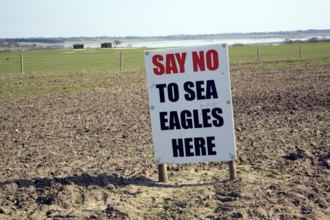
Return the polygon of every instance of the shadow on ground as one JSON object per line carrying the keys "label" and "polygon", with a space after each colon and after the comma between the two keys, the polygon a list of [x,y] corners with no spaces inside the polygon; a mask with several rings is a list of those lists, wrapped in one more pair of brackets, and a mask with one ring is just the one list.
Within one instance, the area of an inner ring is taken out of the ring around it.
{"label": "shadow on ground", "polygon": [[102,173],[96,176],[93,176],[87,173],[82,173],[84,174],[79,175],[64,177],[45,178],[25,179],[20,179],[8,181],[0,182],[1,189],[4,185],[17,184],[21,188],[27,188],[32,186],[39,189],[50,187],[55,184],[68,185],[72,185],[72,184],[85,187],[92,186],[105,187],[109,185],[119,186],[134,185],[151,187],[168,188],[193,187],[213,184],[210,182],[197,183],[185,184],[161,183],[148,178],[142,175],[130,178],[125,178],[115,175],[109,175],[105,173]]}

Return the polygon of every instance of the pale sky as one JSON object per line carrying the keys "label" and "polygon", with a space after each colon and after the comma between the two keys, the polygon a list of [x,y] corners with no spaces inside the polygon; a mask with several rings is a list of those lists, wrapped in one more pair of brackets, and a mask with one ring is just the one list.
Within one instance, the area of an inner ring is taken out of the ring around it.
{"label": "pale sky", "polygon": [[89,36],[162,36],[178,34],[214,34],[218,33],[288,31],[314,29],[330,29],[330,0],[114,0],[0,0],[0,38],[31,37],[66,37]]}

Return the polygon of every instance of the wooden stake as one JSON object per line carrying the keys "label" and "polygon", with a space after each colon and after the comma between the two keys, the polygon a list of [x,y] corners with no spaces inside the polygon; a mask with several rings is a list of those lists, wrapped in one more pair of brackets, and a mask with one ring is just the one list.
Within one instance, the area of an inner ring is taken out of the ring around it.
{"label": "wooden stake", "polygon": [[123,53],[124,52],[120,51],[120,71],[122,71],[123,67]]}
{"label": "wooden stake", "polygon": [[230,176],[230,180],[234,180],[237,179],[236,165],[235,161],[229,161],[229,168]]}
{"label": "wooden stake", "polygon": [[23,53],[21,53],[21,73],[24,73],[24,62]]}
{"label": "wooden stake", "polygon": [[168,182],[167,166],[166,164],[160,164],[159,163],[158,168],[159,182],[166,182],[164,183]]}

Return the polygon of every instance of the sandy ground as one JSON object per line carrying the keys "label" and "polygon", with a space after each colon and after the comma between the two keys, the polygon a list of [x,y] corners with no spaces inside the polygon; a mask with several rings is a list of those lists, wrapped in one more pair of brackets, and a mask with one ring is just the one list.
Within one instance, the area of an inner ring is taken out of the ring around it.
{"label": "sandy ground", "polygon": [[104,85],[89,92],[55,94],[33,97],[12,99],[0,102],[0,219],[329,219],[330,213],[330,113],[330,66],[308,67],[263,68],[257,65],[234,65],[231,72],[238,157],[237,165],[238,179],[234,181],[229,181],[228,163],[212,163],[168,165],[169,183],[158,183],[157,165],[154,163],[145,75],[142,73],[127,74],[120,77],[111,77],[104,79]]}

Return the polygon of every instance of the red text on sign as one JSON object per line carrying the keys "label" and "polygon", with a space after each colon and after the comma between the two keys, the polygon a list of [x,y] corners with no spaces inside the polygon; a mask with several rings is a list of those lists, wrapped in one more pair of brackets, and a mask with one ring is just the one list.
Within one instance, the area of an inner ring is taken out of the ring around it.
{"label": "red text on sign", "polygon": [[187,53],[185,51],[184,53],[166,54],[165,57],[162,55],[158,54],[153,56],[152,58],[152,62],[155,67],[153,68],[154,74],[159,75],[167,74],[171,74],[184,73],[185,71],[185,62]]}
{"label": "red text on sign", "polygon": [[218,69],[219,67],[219,59],[218,52],[215,50],[208,50],[204,55],[204,51],[193,51],[192,54],[193,70],[194,72],[205,71],[206,69],[206,68],[211,71],[214,71]]}

